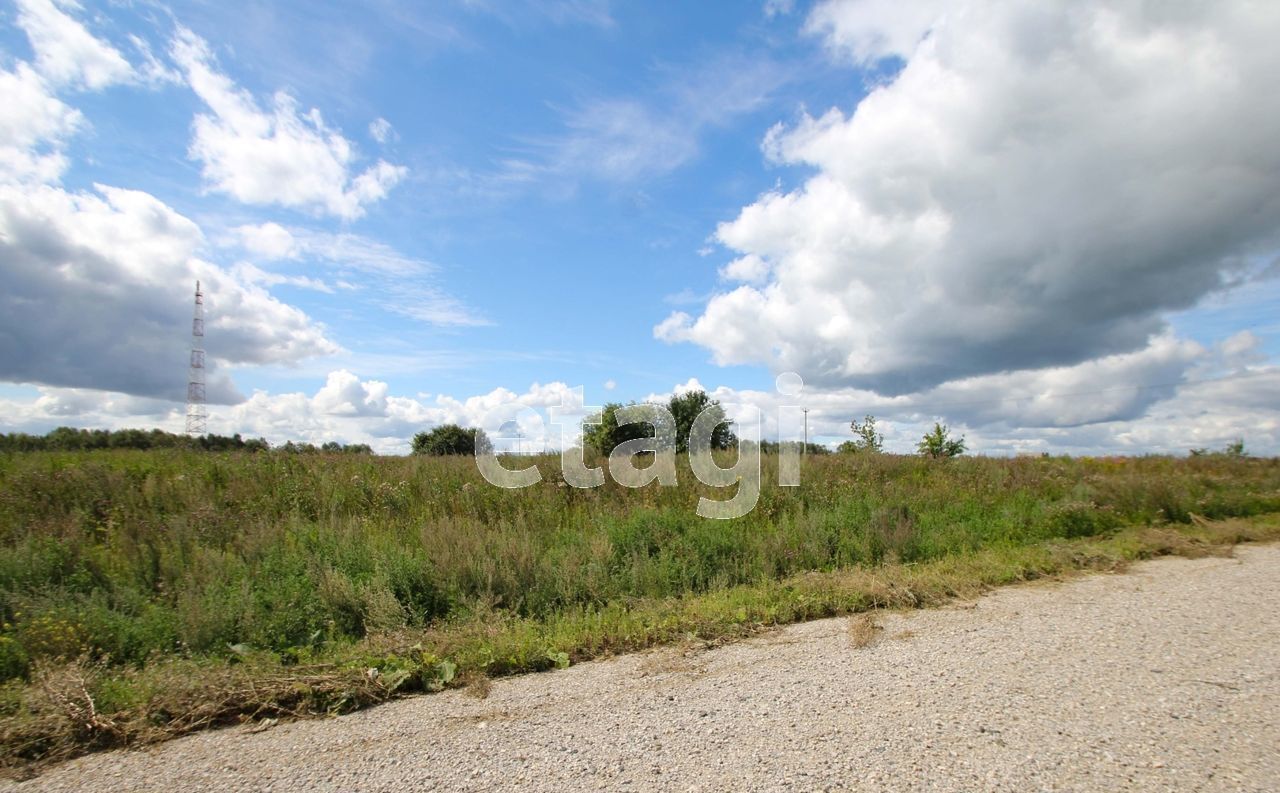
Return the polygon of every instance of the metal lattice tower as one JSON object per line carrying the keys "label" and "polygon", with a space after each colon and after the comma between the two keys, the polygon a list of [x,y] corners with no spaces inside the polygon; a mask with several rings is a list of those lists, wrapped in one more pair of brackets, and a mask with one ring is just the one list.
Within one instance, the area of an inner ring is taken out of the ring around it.
{"label": "metal lattice tower", "polygon": [[203,347],[204,321],[203,295],[197,280],[195,293],[186,413],[186,433],[195,437],[206,434],[207,414],[205,396],[205,353]]}

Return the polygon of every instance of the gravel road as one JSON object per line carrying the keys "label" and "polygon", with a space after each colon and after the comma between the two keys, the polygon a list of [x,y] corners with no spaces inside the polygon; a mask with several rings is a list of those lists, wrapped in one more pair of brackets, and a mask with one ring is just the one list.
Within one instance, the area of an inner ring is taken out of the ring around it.
{"label": "gravel road", "polygon": [[6,790],[119,791],[582,790],[633,791],[681,790],[1280,790],[1280,546],[1239,547],[1234,558],[1168,559],[1138,565],[1126,574],[1093,576],[1062,584],[1015,587],[951,608],[880,617],[883,629],[871,646],[853,647],[846,619],[816,621],[712,651],[661,650],[496,682],[486,700],[455,692],[407,699],[341,718],[281,725],[255,734],[241,728],[200,734],[144,751],[115,752],[80,758]]}

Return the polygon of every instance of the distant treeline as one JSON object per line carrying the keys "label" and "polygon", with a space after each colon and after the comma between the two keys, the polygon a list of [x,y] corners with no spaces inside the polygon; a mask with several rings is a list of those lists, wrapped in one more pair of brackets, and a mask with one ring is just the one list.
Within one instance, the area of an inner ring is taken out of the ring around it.
{"label": "distant treeline", "polygon": [[275,451],[290,453],[343,453],[372,454],[372,448],[366,444],[346,444],[327,442],[320,446],[308,443],[295,443],[291,441],[273,448],[265,439],[259,438],[246,440],[238,433],[232,436],[212,434],[193,436],[172,433],[157,429],[148,430],[134,429],[108,430],[59,427],[42,436],[23,433],[0,434],[0,452],[55,451],[83,451],[103,449],[183,449],[213,451],[239,450],[252,452]]}

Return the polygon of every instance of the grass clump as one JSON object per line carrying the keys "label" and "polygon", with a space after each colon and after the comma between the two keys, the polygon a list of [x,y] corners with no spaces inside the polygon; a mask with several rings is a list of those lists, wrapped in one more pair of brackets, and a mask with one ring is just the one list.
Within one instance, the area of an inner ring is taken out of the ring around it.
{"label": "grass clump", "polygon": [[848,621],[847,631],[850,643],[855,648],[862,648],[871,645],[883,629],[875,620],[871,613],[864,612],[850,617]]}

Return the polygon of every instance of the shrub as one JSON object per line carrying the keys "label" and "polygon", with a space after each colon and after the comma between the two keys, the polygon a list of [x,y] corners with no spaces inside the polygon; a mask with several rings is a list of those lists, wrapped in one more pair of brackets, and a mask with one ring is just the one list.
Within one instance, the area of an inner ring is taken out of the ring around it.
{"label": "shrub", "polygon": [[855,436],[855,440],[843,442],[838,449],[842,453],[849,453],[860,452],[879,453],[883,451],[883,435],[876,430],[876,420],[874,416],[867,414],[861,422],[855,420],[851,422],[850,427]]}
{"label": "shrub", "polygon": [[489,442],[482,430],[474,428],[464,428],[456,424],[445,424],[428,431],[418,433],[412,440],[412,452],[416,454],[439,456],[456,455],[475,455],[478,445],[482,451],[490,447]]}
{"label": "shrub", "polygon": [[933,430],[925,434],[918,445],[917,450],[920,454],[936,459],[953,457],[963,454],[966,448],[964,438],[955,439],[950,436],[949,430],[946,426],[936,422]]}

